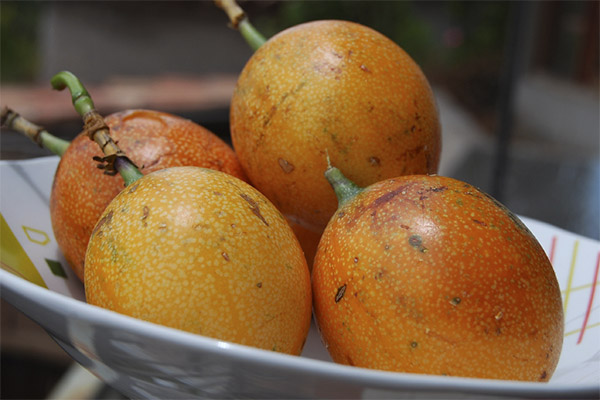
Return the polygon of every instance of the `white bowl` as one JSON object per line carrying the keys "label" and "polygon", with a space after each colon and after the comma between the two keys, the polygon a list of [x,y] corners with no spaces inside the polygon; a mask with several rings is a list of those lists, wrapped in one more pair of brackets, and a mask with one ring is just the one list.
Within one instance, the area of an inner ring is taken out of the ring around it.
{"label": "white bowl", "polygon": [[[2,229],[2,267],[0,274],[1,296],[38,323],[78,362],[111,386],[131,398],[357,398],[479,398],[483,396],[533,398],[598,398],[600,394],[600,353],[598,299],[594,294],[596,288],[600,243],[527,218],[523,219],[552,257],[566,305],[565,341],[558,367],[549,383],[540,383],[475,379],[385,372],[341,365],[331,362],[313,327],[302,356],[296,357],[216,340],[153,324],[84,303],[82,285],[68,268],[57,247],[51,231],[47,201],[57,157],[46,158],[14,162],[0,161],[0,210],[6,223]],[[38,286],[4,269],[20,270],[22,266],[7,262],[19,259],[18,248],[8,246],[11,233],[39,273]],[[48,265],[54,265],[54,273],[48,271]],[[58,263],[62,265],[63,274],[56,267]]]}

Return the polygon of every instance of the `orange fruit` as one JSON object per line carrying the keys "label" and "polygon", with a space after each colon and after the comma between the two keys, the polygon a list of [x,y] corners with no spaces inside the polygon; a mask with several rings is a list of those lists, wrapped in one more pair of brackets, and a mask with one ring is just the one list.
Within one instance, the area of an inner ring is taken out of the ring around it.
{"label": "orange fruit", "polygon": [[340,206],[322,235],[312,272],[314,311],[321,335],[333,359],[340,363],[376,369],[416,373],[511,380],[548,381],[554,372],[562,347],[564,318],[560,291],[552,266],[538,241],[516,216],[496,201],[471,185],[449,178],[434,176],[406,176],[383,181],[370,186]]}
{"label": "orange fruit", "polygon": [[[144,174],[167,167],[188,165],[204,167],[223,171],[243,179],[247,179],[231,147],[212,132],[191,121],[171,114],[148,110],[130,110],[109,115],[105,120],[110,129],[111,135]],[[83,280],[84,259],[86,249],[93,227],[108,204],[124,187],[123,179],[119,176],[104,175],[92,158],[103,155],[97,144],[90,140],[86,133],[82,132],[75,138],[61,158],[55,176],[50,199],[50,212],[53,229],[57,242],[66,259],[79,278]]]}
{"label": "orange fruit", "polygon": [[123,190],[107,207],[95,228],[90,240],[85,259],[85,290],[88,303],[151,322],[231,342],[292,354],[300,354],[309,329],[311,317],[311,292],[309,272],[300,246],[284,217],[264,196],[248,184],[228,174],[196,167],[176,167],[161,170],[144,176]]}
{"label": "orange fruit", "polygon": [[311,230],[307,229],[300,225],[288,220],[288,221],[300,244],[305,256],[309,270],[312,270],[313,261],[317,250],[321,235]]}
{"label": "orange fruit", "polygon": [[241,72],[231,102],[230,121],[233,146],[244,169],[253,185],[268,197],[287,217],[308,229],[320,234],[336,209],[336,200],[321,172],[325,169],[327,152],[333,164],[344,170],[351,179],[364,186],[386,178],[407,174],[437,172],[441,146],[439,117],[433,93],[423,72],[407,53],[387,37],[365,26],[351,22],[327,20],[305,23],[278,33],[257,50]]}

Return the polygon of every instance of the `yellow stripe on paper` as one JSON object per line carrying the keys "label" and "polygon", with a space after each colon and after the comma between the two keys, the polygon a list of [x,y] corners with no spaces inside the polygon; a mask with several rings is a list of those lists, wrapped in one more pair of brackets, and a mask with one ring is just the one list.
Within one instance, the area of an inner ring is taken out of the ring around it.
{"label": "yellow stripe on paper", "polygon": [[575,240],[571,261],[567,285],[567,287],[565,290],[565,298],[563,303],[564,307],[564,312],[566,313],[570,296],[572,289],[572,284],[575,268],[579,244],[579,240]]}
{"label": "yellow stripe on paper", "polygon": [[1,213],[0,214],[0,260],[1,268],[20,277],[45,288],[47,287],[42,278],[27,254],[19,242]]}
{"label": "yellow stripe on paper", "polygon": [[[565,333],[564,336],[566,337],[579,333],[581,330],[581,328],[579,328]],[[586,329],[589,329],[593,328],[598,327],[600,326],[600,322],[595,323],[590,325],[588,325]]]}

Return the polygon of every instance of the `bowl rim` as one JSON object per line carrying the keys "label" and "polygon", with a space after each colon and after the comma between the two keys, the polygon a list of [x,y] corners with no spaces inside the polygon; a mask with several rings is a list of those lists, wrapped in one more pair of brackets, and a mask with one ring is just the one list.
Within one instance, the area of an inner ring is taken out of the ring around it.
{"label": "bowl rim", "polygon": [[528,382],[428,375],[376,370],[338,364],[332,362],[285,354],[224,341],[164,326],[134,318],[81,301],[36,285],[4,270],[0,270],[0,293],[3,298],[27,315],[22,303],[29,301],[51,312],[64,314],[66,318],[85,320],[127,331],[132,334],[157,340],[166,340],[194,351],[207,352],[236,361],[253,362],[259,366],[268,364],[272,367],[326,378],[338,381],[349,381],[367,388],[386,390],[403,390],[456,391],[466,393],[481,393],[503,395],[562,397],[581,397],[598,396],[600,392],[600,384],[572,384],[545,382]]}

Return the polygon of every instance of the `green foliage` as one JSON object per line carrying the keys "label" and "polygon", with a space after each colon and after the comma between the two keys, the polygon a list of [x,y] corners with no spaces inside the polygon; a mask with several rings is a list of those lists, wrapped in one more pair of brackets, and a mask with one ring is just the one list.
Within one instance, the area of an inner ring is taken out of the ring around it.
{"label": "green foliage", "polygon": [[42,4],[38,2],[29,2],[9,1],[1,0],[0,5],[0,78],[1,82],[18,81],[30,81],[35,78],[39,62],[37,49],[39,16]]}
{"label": "green foliage", "polygon": [[470,60],[485,57],[492,57],[496,56],[504,50],[504,45],[506,34],[506,28],[508,21],[510,2],[502,1],[460,1],[454,0],[447,3],[449,14],[456,24],[462,28],[464,32],[464,43],[451,54],[451,62],[458,63],[466,62]]}

